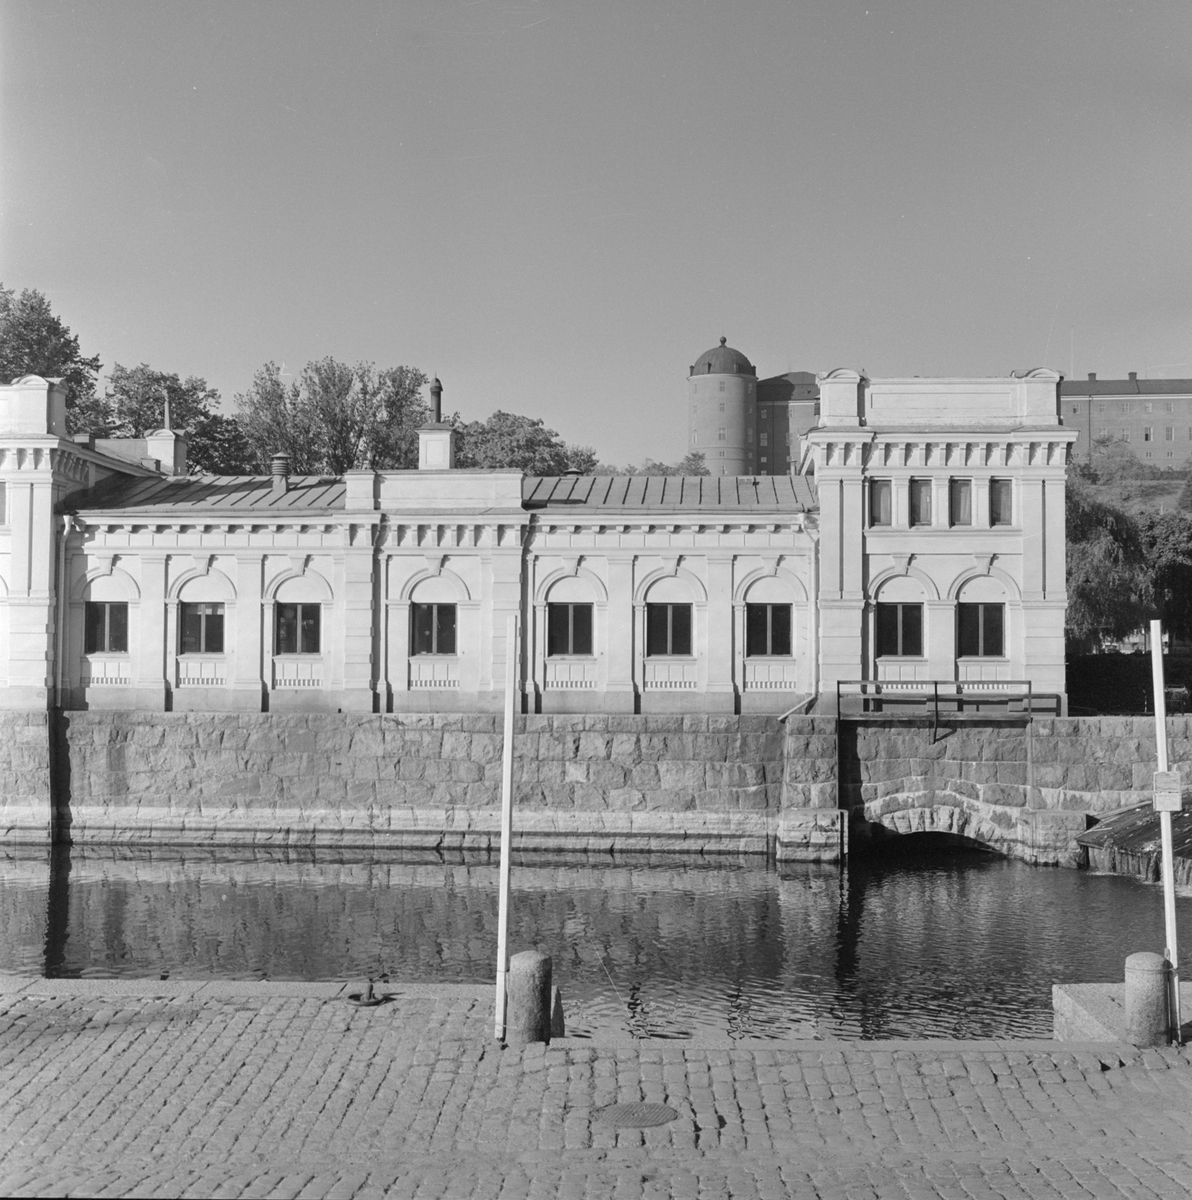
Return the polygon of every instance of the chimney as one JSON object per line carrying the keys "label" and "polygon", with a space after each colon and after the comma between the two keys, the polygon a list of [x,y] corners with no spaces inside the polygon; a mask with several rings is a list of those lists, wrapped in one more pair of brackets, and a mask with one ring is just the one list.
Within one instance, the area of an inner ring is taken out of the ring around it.
{"label": "chimney", "polygon": [[274,494],[285,494],[288,490],[288,479],[290,467],[290,458],[288,454],[278,453],[271,456],[270,469],[272,488]]}
{"label": "chimney", "polygon": [[1095,372],[1089,372],[1088,375],[1088,381],[1092,382],[1096,381],[1097,377]]}
{"label": "chimney", "polygon": [[442,421],[442,384],[436,376],[431,382],[430,391],[432,404],[431,419],[427,424],[419,428],[419,470],[451,470],[454,466],[454,431],[452,425]]}
{"label": "chimney", "polygon": [[1129,381],[1133,382],[1137,382],[1137,372],[1128,372],[1128,377]]}

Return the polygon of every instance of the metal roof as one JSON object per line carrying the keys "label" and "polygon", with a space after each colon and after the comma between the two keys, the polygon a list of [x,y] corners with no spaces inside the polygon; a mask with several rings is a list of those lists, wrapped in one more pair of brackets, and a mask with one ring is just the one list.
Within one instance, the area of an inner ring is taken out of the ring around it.
{"label": "metal roof", "polygon": [[777,475],[739,476],[590,476],[526,477],[523,482],[523,502],[529,510],[558,509],[665,511],[701,511],[774,513],[801,513],[815,508],[816,502],[810,483],[802,476]]}
{"label": "metal roof", "polygon": [[1192,395],[1192,379],[1097,379],[1093,380],[1065,380],[1061,382],[1060,393],[1061,397],[1078,396],[1178,395]]}
{"label": "metal roof", "polygon": [[75,512],[94,510],[200,512],[268,512],[278,514],[299,510],[343,510],[346,488],[343,478],[312,476],[289,476],[286,492],[274,491],[271,476],[184,476],[132,480],[123,478],[108,481],[91,490],[71,496],[63,508]]}

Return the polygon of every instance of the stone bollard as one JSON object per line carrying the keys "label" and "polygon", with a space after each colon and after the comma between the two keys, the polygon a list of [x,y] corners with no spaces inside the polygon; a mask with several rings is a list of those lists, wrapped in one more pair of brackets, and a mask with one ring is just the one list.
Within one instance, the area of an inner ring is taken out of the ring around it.
{"label": "stone bollard", "polygon": [[1125,990],[1126,1040],[1139,1047],[1165,1045],[1169,1041],[1170,1025],[1168,1013],[1168,982],[1169,964],[1160,954],[1148,952],[1141,952],[1129,955],[1125,961]]}
{"label": "stone bollard", "polygon": [[536,951],[525,951],[511,956],[507,985],[506,1044],[510,1046],[521,1046],[536,1042],[550,1043],[552,987],[551,989],[552,961],[549,956]]}

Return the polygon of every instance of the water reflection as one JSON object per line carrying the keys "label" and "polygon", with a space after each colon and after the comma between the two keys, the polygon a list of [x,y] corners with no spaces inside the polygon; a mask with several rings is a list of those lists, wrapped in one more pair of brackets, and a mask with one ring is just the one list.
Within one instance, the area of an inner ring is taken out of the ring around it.
{"label": "water reflection", "polygon": [[[570,1031],[582,1035],[615,1030],[641,1036],[823,1037],[1048,1036],[1051,983],[1121,978],[1123,959],[1134,950],[1162,948],[1161,893],[1131,880],[1040,868],[989,856],[949,854],[853,863],[848,869],[804,864],[777,867],[753,857],[521,857],[512,873],[511,948],[550,952],[566,999]],[[321,852],[57,848],[49,856],[11,854],[0,868],[0,970],[52,976],[295,979],[352,979],[367,974],[392,981],[490,981],[496,946],[497,866],[489,857],[394,854],[365,857]],[[1192,936],[1192,899],[1178,903],[1185,938]]]}

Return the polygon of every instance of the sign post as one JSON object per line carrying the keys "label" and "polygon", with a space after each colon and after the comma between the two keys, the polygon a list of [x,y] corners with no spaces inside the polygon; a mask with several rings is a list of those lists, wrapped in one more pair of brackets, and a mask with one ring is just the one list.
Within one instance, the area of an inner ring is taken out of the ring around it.
{"label": "sign post", "polygon": [[494,1038],[503,1042],[506,1032],[506,994],[509,963],[507,937],[509,900],[512,817],[512,787],[514,704],[519,654],[519,616],[511,613],[508,620],[506,645],[507,667],[504,707],[499,883],[498,934]]}
{"label": "sign post", "polygon": [[1182,786],[1179,772],[1168,770],[1165,695],[1161,622],[1155,619],[1150,624],[1158,770],[1153,777],[1153,804],[1160,817],[1162,882],[1164,895],[1165,937],[1165,957],[1169,964],[1169,1011],[1176,1043],[1181,1042],[1181,1027],[1173,853],[1172,812],[1182,810]]}

